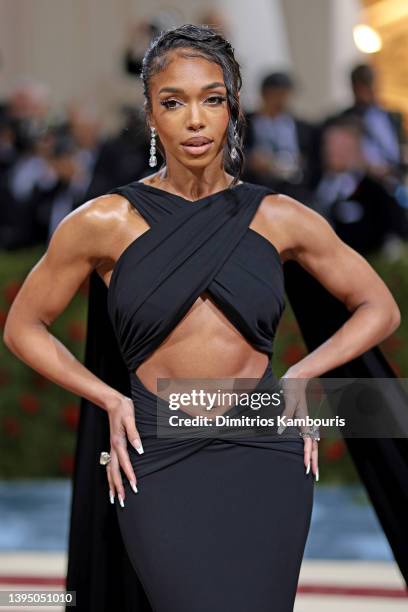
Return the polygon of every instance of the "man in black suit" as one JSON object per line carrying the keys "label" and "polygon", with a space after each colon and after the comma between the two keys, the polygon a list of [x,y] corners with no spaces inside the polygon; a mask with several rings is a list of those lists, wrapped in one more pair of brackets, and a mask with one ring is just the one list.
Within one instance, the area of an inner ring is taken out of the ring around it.
{"label": "man in black suit", "polygon": [[261,83],[261,94],[262,102],[261,107],[258,111],[246,114],[247,126],[244,144],[246,160],[244,179],[266,185],[281,192],[303,200],[308,199],[308,189],[311,172],[312,149],[314,141],[314,127],[294,116],[289,107],[294,88],[294,83],[291,77],[285,72],[275,72],[265,76]]}
{"label": "man in black suit", "polygon": [[353,117],[344,116],[332,120],[326,127],[322,140],[323,172],[314,196],[313,207],[329,221],[341,239],[363,255],[373,253],[391,244],[396,245],[408,240],[408,218],[406,213],[383,183],[373,176],[367,173],[362,144],[363,134],[361,124]]}
{"label": "man in black suit", "polygon": [[379,103],[377,97],[376,77],[374,69],[366,64],[361,64],[354,67],[350,74],[351,83],[354,99],[353,105],[340,113],[342,117],[354,116],[361,121],[364,133],[362,143],[364,157],[366,161],[368,172],[380,178],[399,180],[403,179],[406,168],[403,157],[403,146],[406,140],[401,113],[386,110]]}

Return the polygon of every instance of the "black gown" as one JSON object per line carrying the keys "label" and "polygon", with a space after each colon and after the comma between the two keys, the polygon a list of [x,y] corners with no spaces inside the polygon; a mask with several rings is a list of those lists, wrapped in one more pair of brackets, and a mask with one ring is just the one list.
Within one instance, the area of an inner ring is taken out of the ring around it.
{"label": "black gown", "polygon": [[[132,610],[139,612],[222,610],[292,610],[303,552],[309,528],[313,496],[313,475],[304,473],[303,442],[299,437],[279,440],[248,436],[234,441],[225,439],[161,440],[155,436],[156,397],[142,383],[133,371],[157,348],[205,290],[226,316],[254,346],[272,358],[274,337],[284,306],[283,268],[277,251],[270,242],[248,227],[263,197],[272,190],[246,182],[194,202],[137,181],[113,191],[124,195],[146,219],[150,228],[123,251],[112,273],[109,291],[95,272],[91,276],[85,365],[101,378],[134,400],[136,421],[146,453],[140,457],[129,444],[128,449],[138,480],[139,493],[133,494],[124,476],[126,491],[125,509],[109,504],[106,472],[98,463],[100,451],[109,449],[109,427],[106,413],[89,402],[82,401],[77,445],[71,518],[67,589],[77,591],[77,610]],[[269,364],[260,381],[273,386],[277,382]]]}

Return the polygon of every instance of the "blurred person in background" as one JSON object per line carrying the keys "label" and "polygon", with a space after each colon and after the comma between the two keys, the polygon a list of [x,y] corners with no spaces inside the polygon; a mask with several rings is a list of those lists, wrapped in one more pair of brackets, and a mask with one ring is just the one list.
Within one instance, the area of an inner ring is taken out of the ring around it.
{"label": "blurred person in background", "polygon": [[75,207],[76,198],[80,198],[83,193],[84,169],[78,156],[78,149],[71,136],[59,127],[53,126],[38,138],[33,147],[33,154],[39,166],[43,168],[43,174],[37,176],[29,185],[30,189],[25,192],[24,197],[17,197],[13,188],[13,184],[6,181],[2,186],[1,193],[3,213],[0,231],[0,247],[9,250],[13,250],[47,243],[55,225]]}
{"label": "blurred person in background", "polygon": [[149,139],[144,120],[139,109],[132,106],[125,106],[121,107],[122,123],[119,133],[106,139],[102,144],[93,168],[93,173],[84,199],[90,199],[101,195],[118,185],[125,184],[144,176],[150,169],[145,153],[146,149],[149,145]]}
{"label": "blurred person in background", "polygon": [[87,190],[93,175],[93,170],[101,144],[100,125],[94,111],[82,105],[72,104],[68,106],[66,121],[58,123],[51,117],[47,88],[31,81],[13,91],[8,101],[6,118],[1,133],[3,142],[11,143],[8,148],[3,146],[4,155],[0,182],[0,193],[2,204],[0,219],[0,246],[8,250],[26,247],[47,242],[54,229],[65,215],[78,205]]}
{"label": "blurred person in background", "polygon": [[71,102],[67,107],[63,117],[56,121],[50,112],[48,89],[32,81],[24,82],[24,87],[20,84],[12,93],[4,106],[4,112],[0,117],[0,196],[2,204],[0,211],[0,248],[11,250],[47,243],[60,221],[84,200],[101,195],[116,185],[125,183],[146,172],[149,167],[145,157],[147,139],[145,127],[136,109],[123,109],[124,124],[120,134],[108,137],[103,136],[99,116],[96,110],[85,103]]}
{"label": "blurred person in background", "polygon": [[[38,191],[33,198],[33,207],[36,212],[36,217],[39,222],[37,227],[43,230],[37,233],[37,242],[49,241],[54,231],[64,217],[77,207],[83,200],[84,195],[86,194],[93,175],[93,169],[97,153],[96,147],[81,147],[78,139],[79,133],[75,135],[70,122],[70,130],[67,134],[62,131],[57,131],[53,148],[47,160],[55,178],[52,188],[45,192]],[[81,130],[85,127],[76,125],[76,129]],[[81,144],[85,144],[84,140]]]}
{"label": "blurred person in background", "polygon": [[49,179],[48,169],[42,156],[38,154],[37,146],[46,132],[50,113],[50,91],[46,85],[33,79],[21,79],[12,91],[6,101],[5,110],[6,123],[8,130],[8,141],[14,150],[14,156],[8,148],[7,156],[14,161],[9,166],[7,176],[3,175],[3,179],[8,185],[14,199],[21,201],[28,200],[36,184],[47,184]]}
{"label": "blurred person in background", "polygon": [[51,145],[52,137],[47,129],[50,115],[50,91],[46,85],[32,79],[20,79],[4,102],[0,126],[0,199],[1,203],[0,222],[0,248],[11,249],[27,246],[32,243],[32,233],[30,225],[30,219],[32,211],[32,199],[35,192],[51,188],[55,181],[55,176],[46,159],[46,153]]}
{"label": "blurred person in background", "polygon": [[67,109],[67,127],[77,147],[78,155],[82,165],[86,168],[88,173],[91,174],[96,160],[104,140],[102,133],[102,125],[98,113],[93,106],[75,103],[71,103]]}
{"label": "blurred person in background", "polygon": [[50,110],[50,90],[47,85],[33,78],[25,77],[18,80],[7,99],[5,106],[8,116],[17,121],[42,121],[46,119]]}
{"label": "blurred person in background", "polygon": [[99,116],[95,108],[82,103],[73,102],[68,105],[66,113],[67,117],[61,131],[59,143],[50,159],[50,163],[58,178],[52,193],[48,194],[47,200],[51,200],[48,233],[48,240],[64,216],[78,206],[86,195],[94,178],[96,165],[104,147],[105,139],[102,134],[101,123]]}
{"label": "blurred person in background", "polygon": [[295,89],[292,77],[284,72],[274,72],[264,77],[261,84],[261,93],[262,101],[261,108],[255,112],[246,114],[247,126],[245,140],[246,163],[244,176],[246,180],[259,183],[273,188],[281,192],[306,201],[309,199],[309,186],[312,170],[311,166],[313,158],[312,149],[314,142],[314,129],[312,125],[294,116],[290,109],[290,103]]}
{"label": "blurred person in background", "polygon": [[368,172],[380,179],[389,180],[391,185],[402,180],[406,174],[407,162],[403,153],[407,140],[403,125],[402,113],[386,110],[378,100],[378,94],[377,77],[374,68],[367,64],[359,64],[353,68],[350,74],[350,79],[354,100],[353,104],[340,113],[340,117],[356,117],[361,121],[363,129],[362,144],[362,149]]}
{"label": "blurred person in background", "polygon": [[322,151],[323,173],[315,191],[314,208],[326,217],[342,240],[364,255],[377,251],[391,242],[395,244],[408,239],[408,222],[406,213],[378,178],[369,174],[364,153],[364,132],[360,122],[354,118],[345,116],[333,120],[326,125],[322,139]]}

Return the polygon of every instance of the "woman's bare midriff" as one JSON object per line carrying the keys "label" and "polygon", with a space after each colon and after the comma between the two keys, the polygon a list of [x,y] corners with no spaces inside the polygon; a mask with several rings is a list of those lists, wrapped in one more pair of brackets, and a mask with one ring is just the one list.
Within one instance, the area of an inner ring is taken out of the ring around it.
{"label": "woman's bare midriff", "polygon": [[145,387],[153,393],[156,393],[156,378],[261,378],[268,364],[269,357],[252,346],[226,317],[207,293],[203,293],[180,322],[176,326],[165,340],[137,369],[135,373]]}

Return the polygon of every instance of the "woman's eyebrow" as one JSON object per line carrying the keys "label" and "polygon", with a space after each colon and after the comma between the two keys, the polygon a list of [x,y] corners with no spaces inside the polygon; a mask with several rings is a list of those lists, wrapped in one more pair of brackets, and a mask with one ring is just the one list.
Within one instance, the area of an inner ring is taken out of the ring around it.
{"label": "woman's eyebrow", "polygon": [[[172,87],[164,87],[159,90],[159,94],[164,92],[171,93],[184,93],[184,91],[182,88]],[[215,89],[213,88],[221,87],[225,88],[225,84],[222,82],[212,82],[202,87],[202,90]]]}

